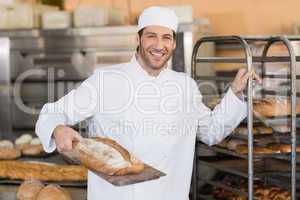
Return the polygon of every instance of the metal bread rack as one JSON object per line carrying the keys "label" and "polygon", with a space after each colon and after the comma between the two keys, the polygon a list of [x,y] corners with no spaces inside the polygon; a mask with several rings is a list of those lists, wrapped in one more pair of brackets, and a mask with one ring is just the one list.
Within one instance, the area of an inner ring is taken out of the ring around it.
{"label": "metal bread rack", "polygon": [[[210,63],[238,63],[246,65],[248,72],[252,69],[254,63],[261,64],[262,68],[262,78],[273,78],[290,79],[290,92],[282,94],[280,95],[291,96],[291,115],[289,120],[290,122],[290,139],[292,146],[291,152],[289,156],[290,163],[289,167],[290,177],[290,188],[293,200],[296,200],[296,121],[297,123],[296,108],[297,95],[296,88],[296,79],[300,77],[296,76],[296,62],[300,61],[300,57],[296,56],[292,45],[292,41],[300,41],[300,37],[279,36],[259,37],[227,36],[215,36],[211,37],[204,37],[198,40],[194,47],[192,57],[192,77],[196,80],[229,81],[228,77],[216,76],[218,77],[211,76],[197,75],[197,64]],[[224,154],[238,157],[242,160],[247,158],[247,168],[248,188],[248,199],[250,200],[254,199],[253,181],[257,178],[254,174],[254,159],[256,158],[253,151],[253,100],[253,80],[250,76],[247,87],[247,104],[248,112],[247,117],[248,139],[248,154],[242,156],[228,151],[220,150],[220,148],[211,147],[201,144],[198,140],[196,143],[196,148],[201,145],[216,152]],[[198,55],[199,50],[204,43],[209,43],[220,44],[233,47],[233,48],[237,47],[244,51],[244,57],[202,57]],[[279,75],[265,74],[264,71],[266,63],[284,63],[282,62],[289,63],[290,71],[289,75]],[[199,179],[197,169],[197,163],[205,164],[205,161],[201,160],[195,153],[192,187],[193,193],[192,199],[196,200],[202,197],[198,192],[197,181]],[[288,56],[269,56],[268,53],[271,46],[276,43],[280,43],[287,48]],[[264,44],[261,56],[253,56],[253,50],[251,47],[257,43],[262,43]],[[260,118],[261,121],[268,125],[275,119],[265,118]],[[228,167],[227,170],[232,173],[237,174]],[[270,94],[270,91],[264,91],[264,94]],[[223,167],[217,167],[219,171]],[[263,155],[259,158],[265,159]],[[206,183],[210,183],[208,179]]]}

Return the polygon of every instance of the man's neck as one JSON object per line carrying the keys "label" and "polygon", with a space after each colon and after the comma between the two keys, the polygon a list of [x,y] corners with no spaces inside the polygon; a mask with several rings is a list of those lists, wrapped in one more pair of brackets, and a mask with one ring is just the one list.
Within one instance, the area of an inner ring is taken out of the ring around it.
{"label": "man's neck", "polygon": [[157,77],[164,68],[165,70],[165,66],[159,69],[154,69],[150,67],[147,66],[143,61],[138,53],[136,54],[136,58],[141,67],[147,72],[149,76]]}

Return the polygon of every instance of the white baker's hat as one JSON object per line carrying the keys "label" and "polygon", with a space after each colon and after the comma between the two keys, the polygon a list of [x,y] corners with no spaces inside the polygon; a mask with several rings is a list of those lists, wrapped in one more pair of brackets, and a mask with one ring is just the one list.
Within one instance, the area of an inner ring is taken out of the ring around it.
{"label": "white baker's hat", "polygon": [[148,7],[150,8],[146,8],[140,16],[138,22],[138,31],[146,27],[146,26],[155,25],[167,27],[175,32],[177,31],[178,22],[178,18],[173,10],[163,7]]}

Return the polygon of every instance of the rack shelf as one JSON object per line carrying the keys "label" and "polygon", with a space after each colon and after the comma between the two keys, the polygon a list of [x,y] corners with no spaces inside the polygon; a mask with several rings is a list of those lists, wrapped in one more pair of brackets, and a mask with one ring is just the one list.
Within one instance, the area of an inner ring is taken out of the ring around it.
{"label": "rack shelf", "polygon": [[[247,63],[247,59],[243,58],[235,57],[236,58],[228,57],[204,57],[200,58],[196,58],[195,62],[198,63]],[[276,63],[286,63],[290,62],[290,57],[284,56],[276,56],[272,57],[252,57],[252,62],[255,63],[269,62]],[[300,56],[296,56],[296,61],[300,62]]]}

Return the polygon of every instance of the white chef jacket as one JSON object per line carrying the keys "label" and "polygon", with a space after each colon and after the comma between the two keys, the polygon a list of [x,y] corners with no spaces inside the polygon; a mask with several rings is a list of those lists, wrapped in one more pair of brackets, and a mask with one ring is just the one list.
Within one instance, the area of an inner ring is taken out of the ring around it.
{"label": "white chef jacket", "polygon": [[229,89],[219,105],[212,111],[202,103],[202,97],[194,80],[184,73],[176,72],[168,68],[163,69],[157,77],[150,76],[139,64],[134,55],[130,62],[98,69],[76,89],[54,103],[47,103],[43,107],[36,125],[36,133],[40,138],[46,152],[53,152],[56,147],[51,135],[55,127],[60,124],[73,125],[83,120],[87,119],[89,126],[89,136],[97,135],[110,137],[115,140],[144,162],[166,173],[164,177],[154,180],[121,187],[114,186],[89,171],[88,176],[88,200],[187,200],[190,186],[196,133],[201,140],[209,145],[217,144],[234,129],[246,115],[247,111],[246,103],[242,101]]}

